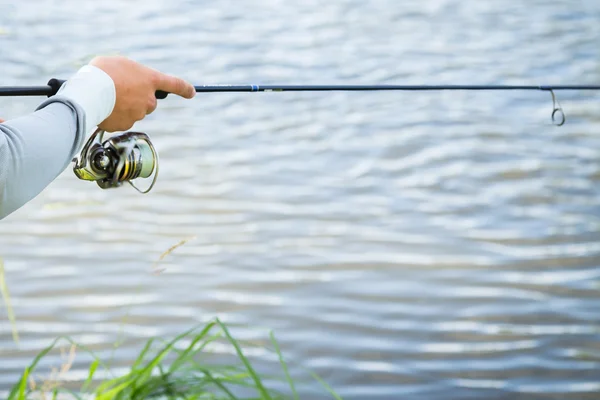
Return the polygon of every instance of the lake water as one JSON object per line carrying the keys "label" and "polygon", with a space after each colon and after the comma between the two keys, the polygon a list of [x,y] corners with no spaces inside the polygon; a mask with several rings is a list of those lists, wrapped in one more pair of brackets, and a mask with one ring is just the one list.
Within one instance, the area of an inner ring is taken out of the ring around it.
{"label": "lake water", "polygon": [[[552,99],[548,92],[427,92],[203,94],[190,101],[170,96],[156,112],[134,127],[151,135],[160,155],[161,173],[153,192],[141,196],[128,187],[107,191],[75,178],[70,167],[36,199],[0,223],[0,245],[21,341],[13,344],[5,307],[0,308],[0,391],[6,391],[36,354],[58,335],[68,335],[107,356],[121,332],[127,340],[115,353],[116,365],[127,366],[149,336],[169,337],[217,316],[229,324],[236,338],[263,342],[272,328],[288,358],[318,373],[346,399],[505,399],[591,399],[600,397],[600,92],[557,92],[568,121],[562,128],[551,124]],[[66,78],[94,55],[119,53],[196,83],[591,84],[600,83],[600,2],[592,0],[478,0],[196,1],[0,1],[0,85],[41,85],[53,77]],[[0,116],[9,118],[32,111],[42,98],[2,98]],[[185,239],[190,239],[163,260],[161,276],[153,275],[153,264],[166,249]],[[325,393],[316,383],[300,386],[305,397],[318,398]],[[70,378],[81,379],[84,364],[76,364]],[[267,370],[278,368],[274,361],[264,358]]]}

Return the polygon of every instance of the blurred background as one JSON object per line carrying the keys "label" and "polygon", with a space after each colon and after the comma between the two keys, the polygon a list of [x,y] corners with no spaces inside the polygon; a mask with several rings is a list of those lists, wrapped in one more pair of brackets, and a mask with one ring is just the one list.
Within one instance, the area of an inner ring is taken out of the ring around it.
{"label": "blurred background", "polygon": [[[55,337],[66,334],[103,354],[110,354],[120,336],[125,342],[114,354],[116,365],[128,366],[149,336],[169,337],[218,315],[238,339],[261,342],[272,328],[287,358],[319,374],[346,399],[597,398],[600,391],[600,93],[558,92],[568,122],[560,128],[551,125],[552,96],[543,92],[417,92],[202,94],[189,101],[172,96],[160,102],[159,109],[134,128],[149,133],[160,155],[161,170],[156,188],[141,196],[128,187],[107,191],[75,178],[70,167],[36,199],[0,223],[0,245],[21,341],[14,344],[5,307],[0,308],[0,391],[7,391],[34,356]],[[230,83],[349,84],[598,84],[600,80],[600,2],[593,0],[386,0],[286,1],[280,0],[0,1],[0,85],[42,85],[52,77],[67,78],[96,54],[121,54],[197,84]],[[0,117],[10,118],[33,111],[42,98],[4,98],[0,100]],[[161,276],[153,274],[153,265],[165,250],[183,240],[187,242],[163,259]],[[324,398],[324,390],[313,382],[299,388],[307,398]],[[85,379],[84,370],[75,365],[70,378]],[[264,358],[265,368],[278,368],[276,361]]]}

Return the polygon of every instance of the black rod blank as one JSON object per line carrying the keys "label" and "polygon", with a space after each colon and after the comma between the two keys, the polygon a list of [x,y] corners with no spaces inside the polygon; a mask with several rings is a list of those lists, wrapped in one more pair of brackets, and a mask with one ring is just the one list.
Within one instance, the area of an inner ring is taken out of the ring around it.
{"label": "black rod blank", "polygon": [[54,95],[53,90],[50,86],[47,85],[43,86],[10,86],[0,87],[0,96],[6,97],[7,96],[49,96]]}
{"label": "black rod blank", "polygon": [[600,90],[600,85],[204,85],[202,86],[195,86],[197,92],[261,92],[306,91],[384,91],[388,90],[409,91],[448,90]]}
{"label": "black rod blank", "polygon": [[[541,91],[564,90],[600,90],[600,85],[202,85],[200,86],[195,86],[196,92],[200,93],[217,92],[286,92],[325,91],[430,91],[453,90],[476,90],[480,91],[493,90],[534,90]],[[165,98],[168,93],[161,91],[157,91],[157,98]]]}

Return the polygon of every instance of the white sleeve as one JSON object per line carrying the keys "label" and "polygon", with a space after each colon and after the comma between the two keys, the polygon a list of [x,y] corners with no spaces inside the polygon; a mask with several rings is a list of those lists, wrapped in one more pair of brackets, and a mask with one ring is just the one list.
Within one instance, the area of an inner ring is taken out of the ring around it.
{"label": "white sleeve", "polygon": [[113,82],[109,75],[102,70],[94,66],[86,65],[79,70],[76,74],[61,86],[56,95],[71,100],[76,103],[82,108],[85,115],[86,124],[85,131],[86,135],[93,133],[96,127],[110,115],[114,107],[116,100],[116,90]]}
{"label": "white sleeve", "polygon": [[36,196],[67,168],[74,156],[79,153],[88,135],[112,112],[116,99],[114,83],[108,75],[96,67],[86,66],[81,69],[61,87],[58,93],[41,103],[35,112],[5,122],[0,125],[0,220],[21,207]]}

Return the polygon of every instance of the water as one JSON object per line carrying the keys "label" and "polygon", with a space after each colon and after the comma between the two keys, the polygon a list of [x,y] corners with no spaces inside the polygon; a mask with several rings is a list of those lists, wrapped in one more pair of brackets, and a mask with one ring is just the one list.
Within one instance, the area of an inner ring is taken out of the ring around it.
{"label": "water", "polygon": [[[191,101],[170,97],[135,129],[149,132],[161,156],[161,174],[153,193],[143,196],[126,188],[106,192],[66,171],[36,199],[0,224],[0,253],[4,258],[21,340],[19,348],[12,341],[4,307],[0,313],[0,389],[7,390],[30,360],[57,335],[69,335],[108,356],[121,332],[126,336],[124,346],[114,353],[117,365],[126,366],[149,335],[171,336],[217,315],[231,325],[236,338],[264,342],[268,328],[274,330],[287,357],[318,373],[347,399],[597,398],[600,393],[600,106],[600,95],[592,92],[558,92],[568,122],[561,129],[550,125],[551,95],[540,92],[314,93],[204,94]],[[42,84],[52,77],[66,77],[94,54],[118,53],[198,83],[597,84],[600,80],[600,3],[592,0],[570,1],[465,0],[282,1],[42,1],[12,2],[0,0],[0,84]],[[7,118],[31,111],[42,99],[0,99],[1,116]],[[165,259],[163,275],[152,275],[152,266],[162,252],[183,239],[191,239]],[[313,399],[324,392],[316,385],[302,385],[303,393]],[[70,377],[81,380],[84,364],[76,364]],[[277,366],[261,354],[268,369]]]}

